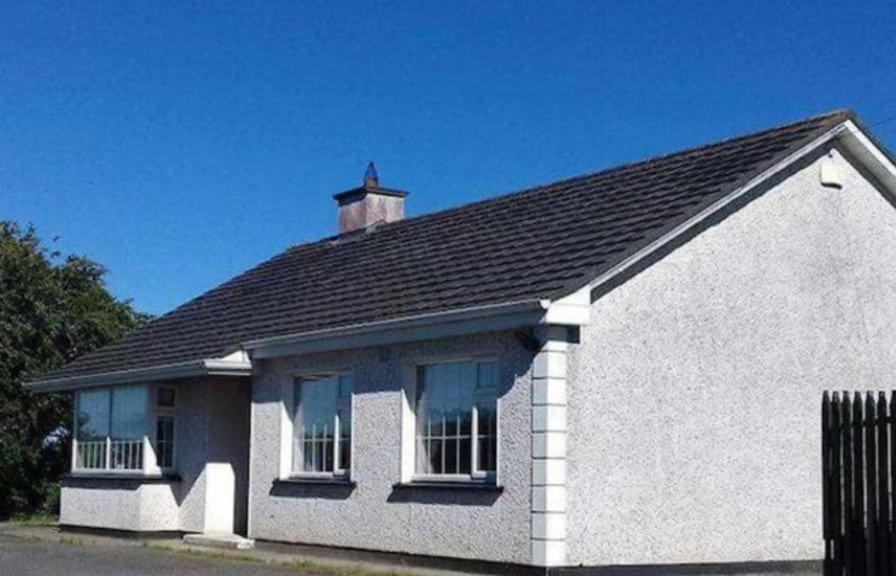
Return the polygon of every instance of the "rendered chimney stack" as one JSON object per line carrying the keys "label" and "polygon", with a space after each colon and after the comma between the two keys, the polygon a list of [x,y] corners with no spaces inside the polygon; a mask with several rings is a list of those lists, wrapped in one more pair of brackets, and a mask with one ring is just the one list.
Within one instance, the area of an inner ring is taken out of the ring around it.
{"label": "rendered chimney stack", "polygon": [[379,179],[374,163],[370,161],[364,175],[363,183],[361,187],[342,192],[334,195],[339,207],[338,213],[339,233],[343,234],[366,228],[378,223],[385,223],[401,220],[404,215],[404,202],[407,192],[379,187]]}

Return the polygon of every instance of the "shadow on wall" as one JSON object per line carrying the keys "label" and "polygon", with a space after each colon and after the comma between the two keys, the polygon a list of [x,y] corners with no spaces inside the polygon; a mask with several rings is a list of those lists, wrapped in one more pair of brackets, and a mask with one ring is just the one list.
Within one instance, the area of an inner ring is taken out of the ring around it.
{"label": "shadow on wall", "polygon": [[[63,488],[72,488],[98,490],[122,490],[135,491],[141,486],[154,482],[141,478],[117,478],[65,477],[62,482]],[[173,487],[179,484],[179,480],[173,480],[165,478],[161,478],[155,483],[162,484],[166,484],[172,491],[178,504],[180,503],[177,492]]]}
{"label": "shadow on wall", "polygon": [[312,483],[294,482],[275,480],[272,484],[269,494],[276,497],[297,498],[326,499],[347,499],[355,489],[354,483]]}
{"label": "shadow on wall", "polygon": [[493,506],[500,496],[502,491],[499,487],[488,487],[472,486],[468,489],[461,487],[448,487],[395,485],[387,500],[391,503],[410,503],[459,506]]}

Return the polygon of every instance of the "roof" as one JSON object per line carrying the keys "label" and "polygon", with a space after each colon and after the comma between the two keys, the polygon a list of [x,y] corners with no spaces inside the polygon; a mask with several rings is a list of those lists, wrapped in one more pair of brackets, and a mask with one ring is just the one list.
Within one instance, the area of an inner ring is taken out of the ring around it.
{"label": "roof", "polygon": [[194,299],[111,344],[86,355],[41,378],[45,381],[221,357],[246,341],[479,306],[557,298],[582,287],[801,148],[853,116],[847,111],[836,111],[783,126],[482,201],[353,233],[294,247]]}

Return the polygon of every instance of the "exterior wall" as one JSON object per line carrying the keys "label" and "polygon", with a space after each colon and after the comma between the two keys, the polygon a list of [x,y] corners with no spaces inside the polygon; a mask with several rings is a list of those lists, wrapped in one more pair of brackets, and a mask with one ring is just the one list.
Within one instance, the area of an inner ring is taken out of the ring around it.
{"label": "exterior wall", "polygon": [[[250,424],[250,403],[251,387],[244,382],[231,380],[222,380],[212,383],[209,389],[209,424],[208,451],[206,457],[206,497],[209,503],[206,507],[206,519],[205,532],[212,529],[209,513],[221,514],[220,520],[235,527],[236,532],[245,533],[247,520]],[[210,470],[209,465],[217,470],[217,482]]]}
{"label": "exterior wall", "polygon": [[818,162],[806,167],[595,302],[590,325],[581,330],[581,343],[571,354],[569,381],[568,559],[570,564],[627,564],[725,562],[822,558],[821,521],[820,403],[823,389],[891,388],[896,369],[896,211],[873,186],[841,158],[842,190],[820,187]]}
{"label": "exterior wall", "polygon": [[[530,430],[532,355],[510,334],[494,334],[334,353],[317,354],[258,362],[253,387],[249,534],[252,538],[463,558],[528,563],[530,559],[530,480],[532,434]],[[498,359],[503,380],[499,395],[499,458],[498,481],[503,492],[394,487],[401,479],[403,389],[415,363],[490,354]],[[300,371],[351,370],[354,382],[352,479],[355,487],[276,483],[280,470],[282,391]]]}
{"label": "exterior wall", "polygon": [[207,432],[209,425],[207,405],[209,394],[208,383],[202,380],[193,380],[179,384],[177,394],[178,406],[176,415],[177,459],[181,481],[178,486],[179,500],[179,530],[191,532],[201,532],[203,528],[205,501],[205,456],[208,451],[208,436]]}
{"label": "exterior wall", "polygon": [[[179,481],[143,481],[131,478],[107,479],[77,477],[68,479],[62,485],[60,523],[64,525],[135,531],[177,531],[200,532],[205,529],[208,493],[206,467],[208,462],[226,462],[233,467],[237,493],[229,498],[237,520],[245,523],[245,505],[248,468],[248,401],[249,387],[246,381],[197,379],[164,383],[177,388],[176,453]],[[225,503],[216,501],[214,507],[226,507]]]}
{"label": "exterior wall", "polygon": [[117,480],[108,481],[98,480],[91,480],[87,482],[70,482],[62,488],[60,519],[60,523],[64,525],[132,531],[178,531],[178,509],[176,485],[170,483],[146,484]]}

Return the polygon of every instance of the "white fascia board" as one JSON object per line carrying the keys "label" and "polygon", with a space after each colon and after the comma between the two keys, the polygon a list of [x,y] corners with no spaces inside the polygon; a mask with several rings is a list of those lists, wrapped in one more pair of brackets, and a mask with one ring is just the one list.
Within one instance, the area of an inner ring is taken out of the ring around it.
{"label": "white fascia board", "polygon": [[251,362],[247,360],[205,359],[145,368],[57,379],[28,382],[23,387],[33,393],[61,392],[93,387],[114,385],[211,375],[220,376],[246,376],[251,374],[252,366]]}
{"label": "white fascia board", "polygon": [[246,342],[243,346],[253,359],[269,358],[309,353],[428,340],[486,332],[503,331],[536,326],[541,323],[547,312],[548,302],[539,300],[461,309],[379,322],[374,322],[333,329],[306,332]]}
{"label": "white fascia board", "polygon": [[586,286],[553,302],[545,301],[546,312],[540,324],[548,325],[581,326],[588,324],[590,317],[591,301],[590,294],[591,290],[590,286]]}
{"label": "white fascia board", "polygon": [[896,166],[888,155],[883,151],[866,135],[862,129],[851,120],[844,122],[844,129],[837,135],[838,139],[849,152],[886,187],[890,193],[896,195]]}

